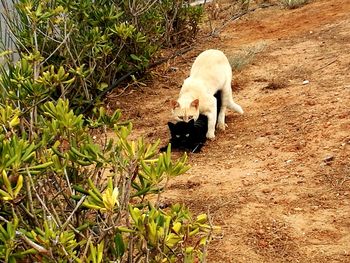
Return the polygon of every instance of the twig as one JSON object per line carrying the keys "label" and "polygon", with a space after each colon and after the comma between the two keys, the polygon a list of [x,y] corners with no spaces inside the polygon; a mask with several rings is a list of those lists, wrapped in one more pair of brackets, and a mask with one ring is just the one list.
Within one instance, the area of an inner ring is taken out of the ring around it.
{"label": "twig", "polygon": [[62,41],[56,48],[45,60],[40,63],[40,66],[44,65],[59,49],[67,40],[70,35],[72,31],[70,31],[65,37]]}
{"label": "twig", "polygon": [[53,203],[51,201],[50,205],[50,209],[51,208],[55,216],[60,227],[62,226],[62,223],[58,214]]}
{"label": "twig", "polygon": [[321,67],[315,70],[316,71],[323,69],[329,66],[334,63],[339,59],[338,58],[334,59],[334,60],[330,62],[325,65],[324,65]]}
{"label": "twig", "polygon": [[208,262],[206,260],[207,252],[207,248],[208,244],[210,241],[212,234],[213,230],[213,226],[212,221],[209,210],[210,208],[208,207],[207,215],[208,217],[208,221],[210,228],[209,234],[208,235],[204,246],[203,249],[202,254],[203,252],[203,257],[202,262],[204,263]]}
{"label": "twig", "polygon": [[83,263],[85,261],[86,257],[89,247],[90,243],[91,243],[92,235],[90,235],[86,244],[86,246],[83,253],[82,257],[79,257],[83,259]]}
{"label": "twig", "polygon": [[[49,255],[51,254],[50,251],[36,243],[31,240],[22,233],[20,231],[16,231],[16,235],[18,235],[30,246],[36,250],[40,253],[48,254]],[[52,255],[51,256],[52,258]]]}
{"label": "twig", "polygon": [[22,210],[23,208],[23,210],[30,218],[35,219],[35,216],[29,211],[28,210],[23,204],[24,203],[20,203],[19,206]]}
{"label": "twig", "polygon": [[71,185],[67,172],[66,168],[62,169],[64,170],[65,179],[66,179],[68,187],[69,190],[71,195],[73,195],[73,191],[72,190]]}
{"label": "twig", "polygon": [[232,16],[219,27],[214,29],[212,32],[212,35],[215,36],[219,33],[219,31],[223,29],[225,26],[231,22],[232,22],[239,19],[240,18],[245,15],[256,10],[258,8],[255,8],[253,9],[241,12],[238,14]]}
{"label": "twig", "polygon": [[[126,74],[117,80],[95,97],[87,106],[81,113],[83,114],[90,110],[94,106],[97,101],[105,97],[107,93],[108,93],[118,86],[121,83],[129,77],[142,71],[138,69],[135,70],[131,71]],[[165,58],[163,58],[149,65],[148,70],[157,66],[165,62],[178,56],[188,52],[193,49],[193,46],[190,46],[176,52],[170,56]]]}
{"label": "twig", "polygon": [[3,222],[9,223],[9,221],[8,220],[1,216],[0,215],[0,220],[5,221]]}
{"label": "twig", "polygon": [[158,210],[160,203],[159,205],[160,201],[161,193],[165,191],[167,187],[169,182],[169,177],[171,176],[167,175],[165,183],[163,189],[163,191],[160,190],[160,188],[157,196],[156,207]]}
{"label": "twig", "polygon": [[232,16],[226,21],[218,28],[213,30],[212,33],[212,35],[217,35],[219,32],[221,30],[229,23],[239,19],[240,18],[245,15],[252,12],[257,11],[255,10],[269,7],[276,5],[274,4],[269,4],[267,5],[263,5],[259,7],[254,8],[246,10],[243,11],[239,13]]}
{"label": "twig", "polygon": [[61,232],[63,232],[63,231],[69,223],[71,219],[75,213],[77,211],[84,201],[86,197],[85,194],[79,201],[74,209],[67,219],[65,223],[62,225]]}
{"label": "twig", "polygon": [[32,185],[32,187],[34,190],[37,198],[43,207],[45,212],[45,210],[46,210],[53,220],[57,227],[58,227],[58,224],[55,218],[47,207],[43,200],[40,197],[34,186],[34,181],[33,183],[32,177],[27,167],[27,173],[29,177],[30,181]]}
{"label": "twig", "polygon": [[128,253],[128,257],[127,261],[128,263],[132,263],[134,262],[133,259],[133,243],[134,239],[133,235],[130,235],[129,238]]}
{"label": "twig", "polygon": [[30,212],[33,216],[33,218],[37,226],[39,226],[39,224],[38,220],[34,211],[33,201],[31,189],[30,183],[28,179],[29,178],[24,177],[28,199],[28,203],[30,211]]}
{"label": "twig", "polygon": [[55,199],[59,194],[63,194],[62,195],[66,201],[69,206],[73,208],[74,206],[74,205],[70,199],[65,193],[64,189],[62,189],[57,178],[55,174],[53,174],[52,181],[51,181],[53,186],[54,186],[57,191],[58,191],[54,197]]}

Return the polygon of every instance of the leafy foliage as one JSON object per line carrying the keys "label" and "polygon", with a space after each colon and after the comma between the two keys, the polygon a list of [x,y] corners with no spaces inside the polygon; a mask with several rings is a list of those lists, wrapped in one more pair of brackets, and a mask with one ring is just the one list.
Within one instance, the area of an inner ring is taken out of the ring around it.
{"label": "leafy foliage", "polygon": [[[159,196],[165,189],[169,179],[187,171],[186,154],[178,160],[171,160],[170,151],[157,155],[157,144],[145,144],[141,138],[135,141],[127,140],[131,130],[131,123],[120,123],[120,112],[116,111],[111,115],[107,115],[104,109],[95,110],[92,118],[86,119],[81,115],[75,115],[65,100],[59,99],[57,103],[47,102],[38,108],[39,118],[31,133],[24,130],[25,117],[10,105],[0,106],[2,127],[0,148],[1,152],[0,173],[0,211],[0,259],[10,263],[25,258],[35,261],[50,262],[57,260],[61,262],[99,262],[111,260],[134,262],[147,259],[147,262],[174,262],[188,258],[192,259],[183,262],[192,262],[203,257],[202,250],[205,246],[211,229],[205,214],[193,218],[188,210],[183,206],[178,204],[162,210],[158,206]],[[89,134],[100,133],[108,127],[113,127],[115,138],[97,138]],[[158,201],[152,202],[152,195]]]}
{"label": "leafy foliage", "polygon": [[185,206],[176,204],[163,208],[159,207],[160,196],[165,190],[170,179],[185,172],[190,168],[186,165],[187,155],[172,161],[170,150],[158,155],[158,142],[151,144],[144,142],[142,138],[133,141],[128,138],[133,124],[121,120],[121,111],[109,113],[102,107],[95,108],[88,117],[78,114],[76,110],[128,71],[136,69],[144,70],[157,49],[165,45],[177,44],[194,36],[202,9],[186,6],[183,1],[167,0],[160,4],[155,1],[121,1],[113,2],[104,0],[54,1],[18,0],[13,11],[5,6],[4,15],[21,58],[15,63],[11,58],[12,52],[4,48],[6,43],[2,43],[1,56],[4,62],[0,68],[0,261],[11,262],[172,262],[197,262],[205,259],[205,249],[213,229],[205,213],[194,218]]}
{"label": "leafy foliage", "polygon": [[[152,57],[159,48],[165,45],[179,44],[192,39],[196,34],[202,11],[201,7],[191,7],[182,0],[150,1],[122,0],[124,1],[88,0],[71,1],[63,0],[53,1],[17,0],[14,6],[14,12],[9,8],[4,7],[4,16],[11,31],[20,56],[25,59],[26,67],[21,67],[25,72],[33,71],[35,84],[25,92],[32,96],[38,96],[69,99],[74,107],[81,107],[117,80],[128,72],[136,70],[142,71],[146,69]],[[8,92],[15,94],[18,84],[25,85],[26,78],[22,83],[9,83]],[[8,58],[9,53],[2,53]],[[26,94],[19,94],[26,98]]]}

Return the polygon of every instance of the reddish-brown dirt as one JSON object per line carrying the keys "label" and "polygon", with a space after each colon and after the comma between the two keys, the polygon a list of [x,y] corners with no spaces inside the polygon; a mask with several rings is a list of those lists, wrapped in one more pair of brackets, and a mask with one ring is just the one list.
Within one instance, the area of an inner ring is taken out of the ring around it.
{"label": "reddish-brown dirt", "polygon": [[260,47],[259,52],[239,71],[234,71],[233,90],[235,101],[241,105],[245,111],[243,116],[229,110],[226,120],[229,127],[223,132],[218,130],[215,141],[208,141],[200,154],[189,154],[190,171],[172,181],[166,194],[166,199],[171,202],[186,203],[194,213],[209,212],[215,225],[221,226],[222,232],[213,236],[209,249],[208,262],[350,262],[350,0],[322,0],[313,2],[297,9],[289,10],[276,5],[268,8],[258,9],[223,27],[216,38],[199,38],[193,50],[158,67],[153,73],[153,81],[146,86],[127,90],[118,96],[118,90],[107,101],[112,108],[122,108],[125,118],[133,120],[134,128],[133,136],[144,136],[151,142],[160,137],[164,146],[169,136],[166,124],[170,119],[169,99],[176,99],[183,80],[188,74],[195,57],[202,51],[208,48],[222,49],[230,59],[243,51]]}

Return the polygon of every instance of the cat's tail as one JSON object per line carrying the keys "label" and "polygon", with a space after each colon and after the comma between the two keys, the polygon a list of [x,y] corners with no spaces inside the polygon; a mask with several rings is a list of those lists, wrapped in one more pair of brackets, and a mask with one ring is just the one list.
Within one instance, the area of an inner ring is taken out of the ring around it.
{"label": "cat's tail", "polygon": [[229,102],[228,108],[229,108],[241,114],[245,113],[244,112],[241,106],[236,103],[232,100],[232,101]]}

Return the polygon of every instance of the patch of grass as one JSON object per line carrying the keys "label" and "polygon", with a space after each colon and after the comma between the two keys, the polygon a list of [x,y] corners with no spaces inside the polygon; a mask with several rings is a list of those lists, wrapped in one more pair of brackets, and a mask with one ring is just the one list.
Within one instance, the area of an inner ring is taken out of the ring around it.
{"label": "patch of grass", "polygon": [[309,0],[281,0],[281,3],[286,7],[290,9],[295,9],[300,7],[310,2]]}
{"label": "patch of grass", "polygon": [[245,66],[251,63],[255,56],[257,54],[261,52],[265,49],[266,45],[264,41],[253,46],[249,47],[237,54],[232,56],[228,56],[228,59],[233,70],[236,71],[241,71],[244,67]]}
{"label": "patch of grass", "polygon": [[275,90],[282,89],[287,87],[287,84],[285,80],[281,79],[276,79],[271,81],[264,87],[262,88],[265,90]]}

